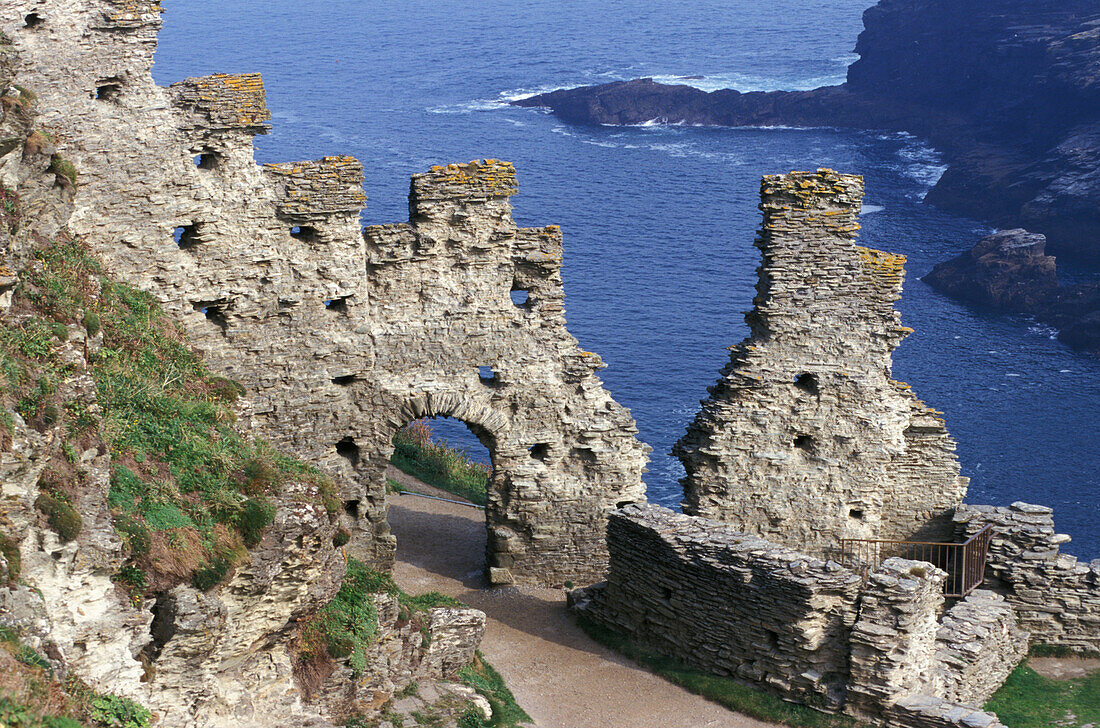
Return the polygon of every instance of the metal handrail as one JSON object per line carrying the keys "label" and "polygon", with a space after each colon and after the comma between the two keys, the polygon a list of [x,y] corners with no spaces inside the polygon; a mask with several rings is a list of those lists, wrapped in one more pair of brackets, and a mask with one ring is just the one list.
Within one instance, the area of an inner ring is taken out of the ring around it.
{"label": "metal handrail", "polygon": [[993,530],[992,525],[987,525],[962,543],[953,543],[883,539],[840,539],[840,563],[858,572],[865,580],[886,558],[897,557],[928,562],[947,572],[948,576],[944,583],[945,597],[965,597],[983,583],[986,561]]}

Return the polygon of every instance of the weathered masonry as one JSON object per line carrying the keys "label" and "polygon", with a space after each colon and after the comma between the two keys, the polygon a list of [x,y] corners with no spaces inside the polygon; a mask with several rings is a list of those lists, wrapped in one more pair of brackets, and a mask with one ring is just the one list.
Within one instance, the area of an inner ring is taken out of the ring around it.
{"label": "weathered masonry", "polygon": [[677,514],[659,506],[634,504],[614,512],[607,529],[611,558],[607,582],[573,592],[570,597],[580,615],[630,636],[634,642],[713,674],[733,677],[773,693],[832,712],[846,712],[880,725],[999,727],[996,717],[979,709],[1027,652],[1027,634],[1018,628],[1011,604],[993,592],[978,590],[946,611],[942,585],[947,574],[928,563],[892,558],[878,566],[867,581],[834,561],[821,560],[704,518]]}
{"label": "weathered masonry", "polygon": [[[549,584],[600,579],[606,565],[605,522],[615,504],[644,499],[641,475],[647,452],[627,411],[611,399],[596,374],[603,365],[598,355],[583,351],[565,328],[561,274],[562,238],[557,226],[520,230],[512,220],[510,198],[517,191],[513,166],[493,160],[437,167],[412,179],[409,223],[361,228],[363,169],[355,159],[333,156],[314,161],[256,166],[252,137],[266,132],[269,116],[259,75],[215,75],[157,88],[150,73],[161,9],[155,0],[29,0],[7,3],[4,31],[13,38],[24,63],[19,82],[40,90],[41,123],[62,140],[61,151],[82,173],[70,228],[86,237],[114,273],[155,294],[185,327],[212,366],[245,385],[249,393],[251,426],[258,434],[342,477],[345,525],[356,535],[350,547],[379,567],[392,563],[395,545],[386,523],[384,472],[395,430],[417,417],[450,416],[466,422],[490,450],[494,466],[487,512],[488,564],[493,581]],[[30,28],[21,20],[33,13],[37,21]]]}
{"label": "weathered masonry", "polygon": [[752,333],[744,342],[732,348],[730,360],[693,423],[673,450],[685,464],[685,512],[718,520],[813,555],[832,556],[839,538],[945,540],[952,535],[951,514],[965,496],[968,480],[961,477],[954,444],[939,413],[924,405],[905,384],[890,379],[891,352],[908,333],[892,304],[901,296],[904,257],[854,245],[863,194],[862,177],[822,170],[764,177],[761,194],[763,222],[756,244],[763,254],[754,308],[746,317]]}
{"label": "weathered masonry", "polygon": [[[1100,648],[1100,559],[1087,566],[1058,551],[1069,536],[1055,534],[1051,509],[1020,503],[1004,508],[963,505],[966,486],[942,420],[889,376],[890,352],[906,332],[892,306],[901,291],[902,258],[854,245],[863,179],[822,170],[765,177],[762,192],[763,228],[757,244],[764,252],[750,338],[739,347],[677,450],[685,462],[686,510],[715,514],[713,519],[638,503],[613,512],[608,525],[608,580],[570,594],[578,613],[697,669],[738,679],[790,699],[885,726],[912,728],[987,728],[1001,724],[981,707],[1027,653],[1029,641],[1085,651]],[[836,557],[840,539],[864,538],[876,548],[859,552],[850,569]],[[925,553],[937,563],[898,557],[898,552]],[[888,543],[917,537],[938,544]],[[949,605],[944,592],[963,597]]]}

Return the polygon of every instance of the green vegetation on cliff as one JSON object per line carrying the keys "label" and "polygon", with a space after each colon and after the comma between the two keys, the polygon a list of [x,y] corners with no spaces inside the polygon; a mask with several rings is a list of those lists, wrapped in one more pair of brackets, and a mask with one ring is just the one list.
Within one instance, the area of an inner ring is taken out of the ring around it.
{"label": "green vegetation on cliff", "polygon": [[[346,660],[354,675],[361,675],[367,666],[367,651],[377,639],[380,630],[373,596],[386,593],[398,599],[398,625],[412,625],[421,631],[423,648],[428,646],[427,615],[434,607],[462,607],[462,603],[437,591],[414,596],[399,589],[390,575],[372,569],[356,559],[350,558],[341,590],[332,601],[300,625],[296,646],[297,658],[296,670],[300,683],[310,692],[316,691],[335,668],[337,660]],[[493,719],[487,722],[475,708],[463,715],[459,723],[460,728],[508,728],[531,718],[520,708],[500,675],[478,652],[473,662],[459,671],[457,680],[471,687],[488,700],[493,710]],[[356,716],[349,716],[344,724],[353,727],[375,725]],[[415,682],[407,690],[415,693]]]}
{"label": "green vegetation on cliff", "polygon": [[378,617],[372,597],[377,594],[387,594],[397,597],[399,606],[399,621],[423,624],[425,614],[432,608],[440,606],[460,606],[458,601],[437,592],[412,597],[399,589],[390,575],[372,569],[350,557],[341,589],[332,601],[303,623],[298,637],[298,656],[303,672],[313,675],[331,673],[333,659],[346,659],[354,674],[359,676],[366,669],[366,650],[374,643],[378,632]]}
{"label": "green vegetation on cliff", "polygon": [[394,435],[391,463],[400,470],[430,485],[458,496],[478,505],[485,506],[487,497],[487,488],[491,470],[488,466],[472,461],[464,451],[450,446],[444,441],[433,440],[432,432],[427,420],[415,420]]}
{"label": "green vegetation on cliff", "polygon": [[51,663],[29,646],[20,642],[12,630],[0,627],[0,727],[9,728],[148,728],[152,717],[147,709],[128,699],[113,695],[98,695],[86,685],[71,676],[63,680],[55,675]]}
{"label": "green vegetation on cliff", "polygon": [[[242,392],[238,384],[211,374],[188,345],[180,328],[169,321],[151,295],[109,279],[81,242],[62,237],[53,241],[39,240],[32,264],[20,277],[10,314],[0,324],[0,411],[11,409],[39,432],[58,426],[66,441],[39,481],[41,493],[37,505],[47,523],[66,541],[79,536],[81,520],[74,506],[87,484],[77,463],[82,453],[111,451],[112,463],[109,502],[116,527],[128,546],[129,560],[119,577],[137,597],[143,590],[163,589],[186,580],[202,590],[218,584],[260,539],[277,511],[274,502],[289,479],[309,483],[330,514],[338,509],[331,482],[308,465],[280,454],[264,443],[236,431],[234,403]],[[73,345],[86,357],[97,397],[79,391],[83,362],[72,350]],[[13,419],[0,420],[0,449],[10,446]],[[12,212],[10,231],[19,218]],[[3,200],[15,197],[4,191]]]}

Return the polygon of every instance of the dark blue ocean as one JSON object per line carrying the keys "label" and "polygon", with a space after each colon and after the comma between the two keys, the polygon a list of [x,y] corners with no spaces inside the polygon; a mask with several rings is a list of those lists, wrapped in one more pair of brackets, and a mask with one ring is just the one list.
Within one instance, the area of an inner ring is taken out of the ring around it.
{"label": "dark blue ocean", "polygon": [[[941,296],[918,280],[933,264],[969,248],[988,229],[978,221],[945,214],[920,202],[942,170],[935,150],[906,135],[845,132],[830,129],[576,128],[540,112],[507,107],[505,101],[542,90],[644,76],[665,80],[685,75],[702,88],[803,89],[842,81],[869,0],[695,0],[684,4],[648,0],[263,0],[169,0],[154,73],[160,84],[217,72],[263,72],[273,117],[273,134],[257,139],[259,161],[290,161],[344,153],[358,156],[366,167],[367,224],[406,221],[409,176],[435,163],[494,157],[514,161],[521,181],[514,214],[520,225],[560,224],[564,230],[568,325],[584,348],[599,352],[610,366],[602,376],[613,395],[633,411],[643,439],[655,448],[646,482],[651,500],[677,507],[682,468],[667,452],[693,416],[733,345],[748,332],[741,316],[751,305],[759,252],[751,245],[758,222],[758,187],[761,174],[824,166],[865,175],[867,191],[862,244],[910,256],[902,318],[917,331],[895,353],[895,375],[946,416],[971,485],[969,502],[1003,504],[1023,500],[1055,506],[1057,526],[1075,539],[1066,550],[1086,558],[1100,556],[1100,436],[1100,360],[1068,351],[1051,330],[1028,320],[975,312]],[[442,427],[449,441],[470,442],[463,432]]]}

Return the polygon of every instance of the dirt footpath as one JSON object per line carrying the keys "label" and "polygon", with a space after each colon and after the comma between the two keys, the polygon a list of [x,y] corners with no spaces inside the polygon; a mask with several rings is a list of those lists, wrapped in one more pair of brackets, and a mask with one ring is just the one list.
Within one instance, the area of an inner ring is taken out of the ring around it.
{"label": "dirt footpath", "polygon": [[[408,494],[392,497],[388,521],[398,540],[396,582],[405,590],[415,594],[433,590],[443,592],[486,612],[490,620],[481,651],[503,675],[519,702],[541,728],[765,728],[774,726],[730,711],[668,683],[597,644],[580,631],[566,612],[563,591],[544,589],[487,589],[483,577],[485,530],[483,511],[473,507],[430,500]],[[426,493],[440,493],[404,476],[398,482]]]}

